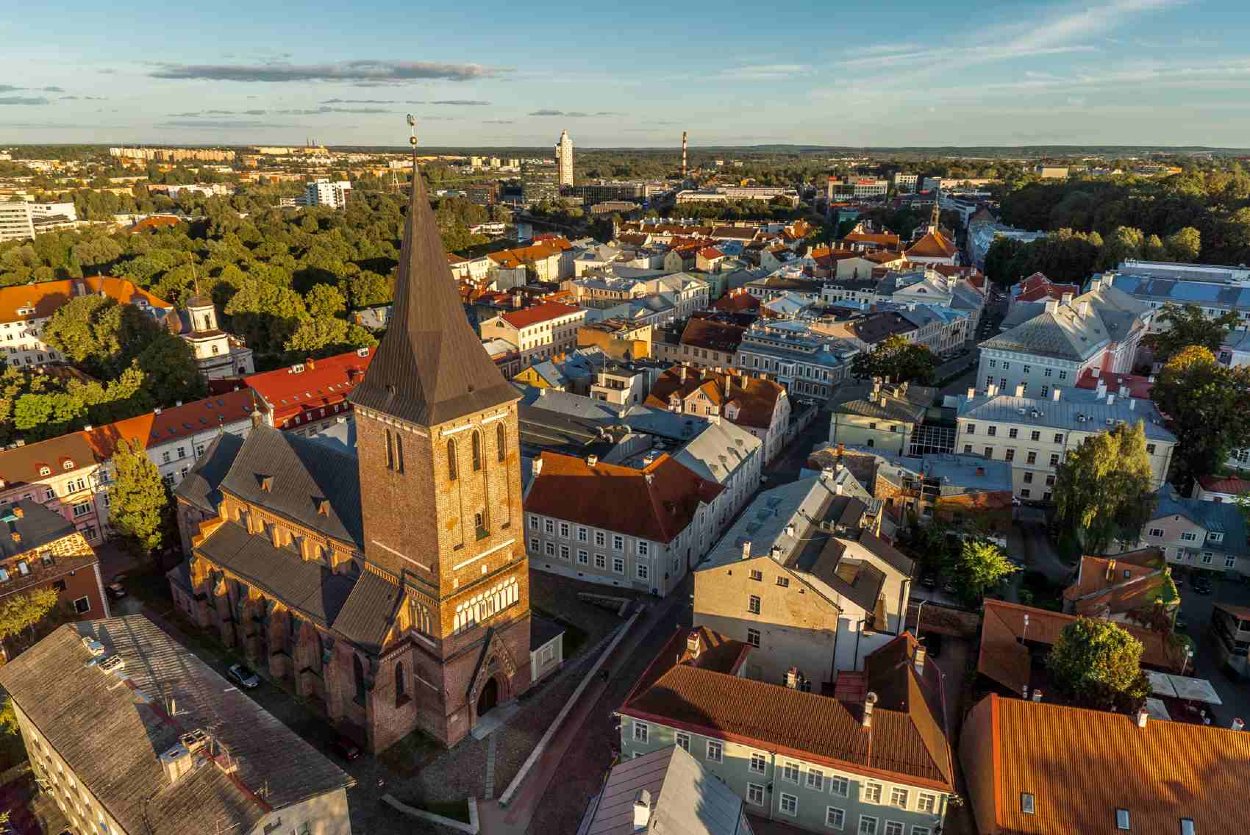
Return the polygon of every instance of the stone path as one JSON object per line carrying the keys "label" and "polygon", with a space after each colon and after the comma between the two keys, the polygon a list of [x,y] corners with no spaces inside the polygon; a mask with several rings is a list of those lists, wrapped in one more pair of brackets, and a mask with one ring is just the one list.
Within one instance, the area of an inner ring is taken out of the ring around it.
{"label": "stone path", "polygon": [[484,800],[491,800],[494,798],[495,782],[496,744],[497,736],[493,734],[488,737],[487,743],[486,772],[484,792]]}

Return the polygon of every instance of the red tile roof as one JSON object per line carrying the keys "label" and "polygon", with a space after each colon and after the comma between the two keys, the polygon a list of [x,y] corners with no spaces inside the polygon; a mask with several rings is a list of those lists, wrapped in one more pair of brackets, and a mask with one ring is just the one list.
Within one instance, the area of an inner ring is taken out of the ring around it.
{"label": "red tile roof", "polygon": [[[737,417],[731,421],[738,425],[767,430],[771,426],[778,400],[785,395],[785,389],[776,382],[742,374],[732,374],[694,367],[677,366],[664,372],[656,381],[646,399],[645,405],[662,409],[670,409],[670,398],[674,395],[684,399],[700,390],[715,404],[735,405],[738,410]],[[685,380],[681,377],[685,367]]]}
{"label": "red tile roof", "polygon": [[[1075,616],[993,599],[986,598],[977,671],[1014,692],[1020,692],[1031,680],[1031,654],[1024,641],[1033,644],[1054,645],[1065,626],[1079,619]],[[1142,664],[1165,671],[1178,671],[1181,665],[1180,648],[1173,644],[1168,635],[1126,624],[1121,625],[1143,644]],[[1023,622],[1026,613],[1029,618],[1027,630]]]}
{"label": "red tile roof", "polygon": [[[990,695],[980,701],[969,714],[962,731],[961,758],[978,830],[999,835],[1067,835],[1117,832],[1117,809],[1128,811],[1130,832],[1145,835],[1181,835],[1180,820],[1191,819],[1196,834],[1250,832],[1250,807],[1236,801],[1250,777],[1250,734],[1217,727],[1152,719],[1140,728],[1133,716]],[[1033,813],[1023,812],[1022,795],[1032,795]]]}
{"label": "red tile roof", "polygon": [[544,451],[525,501],[525,510],[532,512],[662,543],[670,542],[692,522],[699,504],[711,502],[723,489],[720,485],[704,480],[665,453],[642,469],[600,462],[592,466],[583,458]]}
{"label": "red tile roof", "polygon": [[[1166,561],[1158,549],[1150,548],[1118,555],[1114,557],[1082,556],[1077,581],[1064,590],[1063,597],[1078,615],[1105,617],[1116,615],[1130,615],[1133,620],[1146,626],[1168,624],[1170,619],[1167,609],[1174,609],[1179,602],[1167,571]],[[1159,609],[1157,600],[1171,605]]]}
{"label": "red tile roof", "polygon": [[196,434],[249,419],[254,406],[254,393],[246,387],[235,391],[144,414],[87,431],[86,436],[99,460],[111,458],[119,441],[137,442],[144,448],[192,436]]}
{"label": "red tile roof", "polygon": [[1035,302],[1050,299],[1060,300],[1065,293],[1076,295],[1080,292],[1078,285],[1073,284],[1059,284],[1053,282],[1041,272],[1036,272],[1019,283],[1015,300],[1023,302]]}
{"label": "red tile roof", "polygon": [[743,289],[731,291],[719,299],[712,305],[713,309],[723,312],[731,313],[758,312],[761,306],[760,300]]}
{"label": "red tile roof", "polygon": [[[900,709],[877,703],[869,728],[861,722],[862,706],[814,694],[746,678],[708,666],[689,663],[675,641],[685,641],[686,633],[680,630],[650,665],[620,710],[620,714],[852,771],[948,791],[954,787],[950,752],[943,734],[933,737],[929,705],[917,695]],[[914,668],[909,664],[884,672],[916,682]]]}
{"label": "red tile roof", "polygon": [[1148,378],[1140,375],[1118,373],[1100,370],[1096,376],[1094,369],[1087,369],[1078,380],[1076,384],[1077,388],[1093,390],[1097,388],[1098,384],[1101,380],[1107,387],[1108,392],[1119,395],[1119,389],[1123,386],[1127,386],[1131,397],[1138,399],[1150,399],[1153,384]]}
{"label": "red tile roof", "polygon": [[956,246],[940,230],[931,229],[905,252],[908,257],[932,257],[941,258],[953,256],[957,250]]}
{"label": "red tile roof", "polygon": [[[60,474],[99,463],[85,432],[74,432],[37,443],[0,450],[0,490],[27,484],[35,484]],[[48,475],[41,475],[40,470],[46,466],[50,471]],[[71,465],[66,469],[67,462]]]}
{"label": "red tile roof", "polygon": [[707,260],[713,260],[724,257],[723,253],[715,247],[707,246],[699,250],[697,255]]}
{"label": "red tile roof", "polygon": [[540,323],[570,315],[579,312],[580,308],[557,302],[545,302],[534,306],[517,311],[501,314],[502,318],[515,328],[522,329]]}
{"label": "red tile roof", "polygon": [[843,242],[875,244],[877,246],[889,249],[898,249],[900,242],[900,238],[897,234],[891,233],[878,233],[850,232],[843,238]]}
{"label": "red tile roof", "polygon": [[[48,317],[73,297],[80,295],[102,294],[121,304],[136,304],[142,300],[152,307],[166,309],[172,312],[173,305],[138,287],[128,279],[104,276],[98,276],[0,287],[0,322],[13,322]],[[28,306],[34,307],[34,315],[19,316],[16,311]]]}
{"label": "red tile roof", "polygon": [[244,378],[245,384],[257,393],[271,413],[273,426],[280,429],[291,427],[338,412],[348,412],[347,396],[362,378],[374,355],[374,348],[368,348],[303,363],[303,370],[296,372],[294,366],[256,374]]}
{"label": "red tile roof", "polygon": [[1250,492],[1250,479],[1233,476],[1223,476],[1206,475],[1198,477],[1198,481],[1204,491],[1239,495]]}
{"label": "red tile roof", "polygon": [[178,217],[169,215],[155,215],[143,219],[132,225],[129,230],[131,233],[135,233],[173,227],[178,225],[182,222]]}
{"label": "red tile roof", "polygon": [[683,330],[680,341],[684,345],[723,352],[736,352],[746,329],[737,325],[701,318],[691,318]]}

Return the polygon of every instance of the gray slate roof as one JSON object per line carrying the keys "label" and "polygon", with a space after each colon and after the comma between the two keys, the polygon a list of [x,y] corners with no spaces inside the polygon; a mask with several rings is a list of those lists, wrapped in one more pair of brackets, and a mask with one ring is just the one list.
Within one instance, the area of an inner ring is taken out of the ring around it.
{"label": "gray slate roof", "polygon": [[634,828],[634,803],[641,790],[649,793],[652,812],[648,827],[642,831],[659,835],[750,835],[751,828],[744,814],[742,799],[723,781],[710,773],[688,752],[673,745],[620,763],[612,768],[600,794],[592,799],[576,835],[633,835],[640,831]]}
{"label": "gray slate roof", "polygon": [[175,489],[175,495],[206,512],[215,514],[221,502],[220,484],[229,470],[243,444],[244,439],[237,435],[222,432],[211,444]]}
{"label": "gray slate roof", "polygon": [[422,426],[440,424],[472,412],[488,409],[517,399],[515,390],[505,381],[467,321],[420,172],[414,162],[411,194],[403,237],[391,321],[364,378],[349,396],[351,402]]}
{"label": "gray slate roof", "polygon": [[1008,396],[979,394],[971,398],[961,395],[955,397],[957,419],[962,420],[1037,426],[1042,428],[1095,433],[1111,429],[1120,421],[1130,424],[1140,421],[1144,423],[1146,438],[1175,444],[1176,438],[1165,426],[1163,419],[1153,401],[1141,399],[1118,398],[1110,406],[1105,399],[1099,401],[1096,390],[1064,389],[1058,401]]}
{"label": "gray slate roof", "polygon": [[[221,489],[247,502],[259,505],[337,540],[354,543],[360,550],[364,550],[358,463],[355,455],[309,439],[262,425],[253,428],[237,453],[220,485]],[[329,499],[329,514],[320,514],[317,507],[322,499]],[[265,479],[270,479],[268,491],[264,485]]]}
{"label": "gray slate roof", "polygon": [[[252,792],[264,792],[267,803],[276,810],[353,785],[353,779],[141,615],[137,615],[62,626],[0,670],[0,683],[82,782],[126,832],[156,835],[199,835],[213,830],[247,832],[267,814],[261,805],[212,762],[204,764],[170,784],[157,757],[178,741],[179,734],[202,727],[239,765],[234,777]],[[134,687],[123,686],[116,675],[86,664],[94,658],[81,640],[89,634],[125,661],[121,672]],[[172,702],[177,723],[166,713]]]}
{"label": "gray slate roof", "polygon": [[[0,504],[0,560],[33,550],[75,533],[76,529],[73,523],[60,514],[28,498],[11,504]],[[21,538],[14,541],[13,534],[17,534]]]}

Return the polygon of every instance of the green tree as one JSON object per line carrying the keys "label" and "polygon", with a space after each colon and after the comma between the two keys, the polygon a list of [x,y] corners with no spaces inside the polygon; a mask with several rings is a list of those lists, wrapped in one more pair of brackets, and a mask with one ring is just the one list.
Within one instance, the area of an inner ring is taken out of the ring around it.
{"label": "green tree", "polygon": [[167,489],[156,466],[149,458],[142,444],[123,440],[118,443],[113,456],[114,477],[108,489],[110,517],[110,524],[136,555],[148,554],[160,548],[165,539],[170,505]]}
{"label": "green tree", "polygon": [[870,352],[857,354],[852,361],[852,372],[859,380],[875,377],[887,378],[895,382],[907,382],[926,385],[932,382],[937,363],[935,355],[926,346],[912,343],[898,334],[887,337]]}
{"label": "green tree", "polygon": [[1197,260],[1201,249],[1201,234],[1199,230],[1191,226],[1187,226],[1168,236],[1164,242],[1169,260],[1180,262],[1192,262]]}
{"label": "green tree", "polygon": [[28,637],[33,637],[35,628],[58,607],[58,592],[50,586],[35,588],[27,592],[10,596],[0,606],[0,640],[6,641],[26,633]]}
{"label": "green tree", "polygon": [[1155,334],[1152,339],[1156,361],[1165,363],[1187,346],[1199,346],[1214,354],[1218,352],[1229,332],[1239,321],[1237,313],[1229,310],[1215,319],[1209,319],[1201,308],[1192,304],[1180,306],[1168,302],[1158,314],[1159,321],[1168,325],[1167,330]]}
{"label": "green tree", "polygon": [[112,264],[120,258],[123,251],[120,245],[111,237],[103,236],[84,240],[74,246],[72,251],[75,259],[81,266],[92,273],[98,275],[103,267]]}
{"label": "green tree", "polygon": [[189,401],[203,396],[206,391],[206,385],[198,370],[191,347],[184,339],[167,332],[160,332],[137,357],[135,362],[146,378],[145,391],[156,404],[171,404],[177,401]]}
{"label": "green tree", "polygon": [[1153,477],[1146,445],[1144,425],[1141,421],[1132,426],[1123,425],[1087,438],[1071,452],[1059,467],[1055,485],[1055,498],[1060,521],[1077,535],[1087,553],[1103,553],[1114,541],[1135,539],[1153,510],[1154,500],[1151,488]]}
{"label": "green tree", "polygon": [[1145,244],[1145,238],[1141,230],[1133,227],[1118,226],[1106,240],[1100,258],[1099,265],[1106,269],[1113,269],[1126,259],[1137,259],[1142,257]]}
{"label": "green tree", "polygon": [[1172,457],[1172,480],[1181,487],[1186,488],[1199,476],[1216,472],[1233,449],[1250,445],[1250,367],[1230,369],[1218,363],[1212,353],[1203,346],[1189,346],[1181,350],[1163,367],[1152,390],[1152,397],[1169,419],[1169,424],[1178,441]]}
{"label": "green tree", "polygon": [[315,318],[329,318],[338,316],[346,310],[346,301],[343,294],[337,287],[327,284],[319,284],[312,287],[305,295],[305,301],[309,313]]}
{"label": "green tree", "polygon": [[1110,621],[1082,617],[1064,628],[1047,657],[1047,665],[1055,685],[1062,694],[1082,705],[1100,709],[1116,709],[1128,712],[1136,711],[1150,691],[1149,683],[1140,667],[1143,645],[1122,627]]}
{"label": "green tree", "polygon": [[96,376],[111,377],[117,374],[154,339],[165,332],[148,315],[133,305],[116,303],[113,299],[96,295],[89,295],[72,298],[51,316],[44,330],[44,338],[49,346],[61,352]]}
{"label": "green tree", "polygon": [[1013,573],[1020,569],[1008,559],[1007,554],[991,541],[978,537],[968,537],[963,541],[950,568],[958,594],[969,605],[979,603],[987,592]]}

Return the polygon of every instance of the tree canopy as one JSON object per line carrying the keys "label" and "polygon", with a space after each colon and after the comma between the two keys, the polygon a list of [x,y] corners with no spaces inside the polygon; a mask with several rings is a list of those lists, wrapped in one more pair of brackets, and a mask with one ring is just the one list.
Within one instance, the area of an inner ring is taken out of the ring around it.
{"label": "tree canopy", "polygon": [[1250,445],[1250,367],[1231,369],[1218,363],[1211,351],[1204,347],[1192,345],[1180,350],[1162,369],[1152,390],[1152,397],[1169,419],[1169,426],[1178,439],[1172,458],[1172,479],[1183,487],[1202,475],[1217,472],[1233,449]]}
{"label": "tree canopy", "polygon": [[110,524],[132,551],[139,555],[149,554],[162,546],[170,523],[170,503],[167,489],[156,466],[149,458],[143,445],[123,440],[118,443],[112,459],[114,470],[113,479],[108,488]]}
{"label": "tree canopy", "polygon": [[0,640],[7,640],[20,636],[24,633],[32,634],[35,627],[58,607],[58,592],[50,586],[33,588],[29,591],[9,596],[0,606]]}
{"label": "tree canopy", "polygon": [[1154,360],[1165,363],[1187,346],[1199,346],[1214,354],[1218,353],[1230,330],[1238,325],[1240,319],[1235,311],[1228,311],[1214,319],[1209,319],[1199,306],[1191,304],[1180,306],[1168,302],[1157,315],[1159,321],[1167,325],[1167,329],[1152,336]]}
{"label": "tree canopy", "polygon": [[966,604],[974,605],[980,602],[986,593],[1019,569],[999,546],[987,539],[971,536],[964,539],[959,549],[953,556],[953,563],[948,567],[953,577],[957,593]]}
{"label": "tree canopy", "polygon": [[1054,491],[1059,517],[1069,529],[1075,531],[1087,553],[1103,553],[1114,541],[1135,539],[1154,508],[1152,469],[1146,447],[1144,423],[1138,422],[1131,426],[1123,425],[1084,439],[1059,466]]}
{"label": "tree canopy", "polygon": [[870,352],[857,354],[852,361],[852,373],[861,380],[874,377],[887,378],[895,382],[909,382],[924,385],[932,383],[937,361],[935,355],[926,346],[912,343],[900,334],[887,337]]}
{"label": "tree canopy", "polygon": [[1081,705],[1101,709],[1116,709],[1128,712],[1135,710],[1150,692],[1149,682],[1140,667],[1143,645],[1122,627],[1112,621],[1082,617],[1066,626],[1052,647],[1047,658],[1047,666],[1054,682],[1061,694]]}

